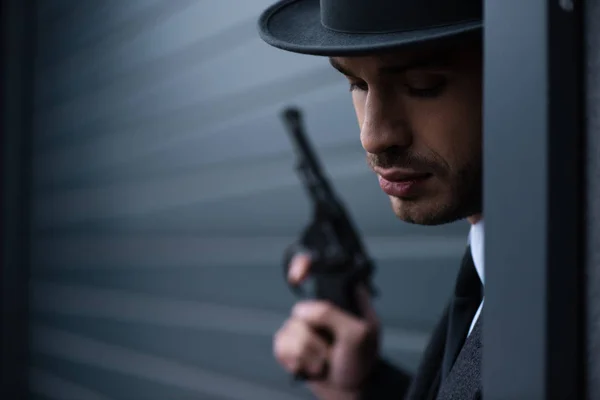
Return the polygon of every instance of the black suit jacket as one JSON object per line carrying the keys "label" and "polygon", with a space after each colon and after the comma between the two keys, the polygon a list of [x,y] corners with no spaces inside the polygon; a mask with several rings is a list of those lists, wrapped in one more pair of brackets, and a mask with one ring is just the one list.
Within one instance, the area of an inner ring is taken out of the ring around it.
{"label": "black suit jacket", "polygon": [[380,360],[371,377],[362,398],[368,400],[481,400],[481,345],[482,341],[481,328],[482,318],[480,317],[464,344],[452,369],[444,382],[440,382],[441,368],[445,345],[448,320],[448,310],[447,308],[432,335],[429,343],[422,357],[421,363],[414,378],[384,360]]}

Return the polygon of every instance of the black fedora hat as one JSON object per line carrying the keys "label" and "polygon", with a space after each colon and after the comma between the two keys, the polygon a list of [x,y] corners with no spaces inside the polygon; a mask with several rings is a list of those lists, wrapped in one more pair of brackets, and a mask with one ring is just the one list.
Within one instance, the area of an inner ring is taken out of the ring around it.
{"label": "black fedora hat", "polygon": [[391,49],[402,46],[451,37],[463,34],[480,33],[483,25],[482,16],[482,0],[282,0],[272,5],[261,14],[258,23],[259,33],[262,39],[272,46],[293,52],[316,55],[332,56],[355,55]]}

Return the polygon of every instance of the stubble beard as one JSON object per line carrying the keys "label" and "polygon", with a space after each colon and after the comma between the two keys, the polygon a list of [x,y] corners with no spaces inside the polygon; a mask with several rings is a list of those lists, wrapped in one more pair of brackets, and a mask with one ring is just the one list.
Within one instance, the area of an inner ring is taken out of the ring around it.
{"label": "stubble beard", "polygon": [[441,225],[455,222],[476,214],[482,213],[482,167],[478,166],[467,166],[457,173],[448,185],[451,187],[449,195],[442,199],[437,200],[433,198],[399,199],[390,196],[391,205],[396,216],[403,221],[412,224],[431,226]]}

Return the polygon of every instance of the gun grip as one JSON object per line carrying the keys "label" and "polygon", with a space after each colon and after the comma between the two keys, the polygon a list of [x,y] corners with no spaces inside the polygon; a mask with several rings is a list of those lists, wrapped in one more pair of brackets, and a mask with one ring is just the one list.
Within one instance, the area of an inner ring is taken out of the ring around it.
{"label": "gun grip", "polygon": [[315,272],[307,279],[311,281],[310,291],[307,295],[311,298],[328,301],[344,311],[356,317],[361,318],[362,316],[358,302],[358,282],[349,275],[341,272],[331,273],[327,273]]}
{"label": "gun grip", "polygon": [[[338,273],[312,273],[302,285],[302,289],[298,289],[305,297],[328,301],[335,305],[346,312],[360,318],[362,316],[358,305],[357,296],[357,285],[349,276],[345,276]],[[325,379],[328,374],[329,365],[325,364],[322,371],[313,377],[301,372],[294,374],[294,381],[307,381],[305,380],[317,381]],[[317,328],[316,333],[330,345],[334,343],[335,339],[335,335],[330,330],[322,328]]]}
{"label": "gun grip", "polygon": [[304,247],[298,244],[293,244],[286,249],[284,256],[284,279],[294,294],[302,298],[322,300],[328,301],[346,312],[358,317],[362,317],[357,301],[357,290],[358,282],[355,277],[349,274],[343,266],[338,266],[324,265],[327,261],[317,260],[313,260],[311,264],[310,271],[306,279],[300,285],[294,285],[289,283],[288,276],[291,261],[295,254],[302,252],[308,252]]}

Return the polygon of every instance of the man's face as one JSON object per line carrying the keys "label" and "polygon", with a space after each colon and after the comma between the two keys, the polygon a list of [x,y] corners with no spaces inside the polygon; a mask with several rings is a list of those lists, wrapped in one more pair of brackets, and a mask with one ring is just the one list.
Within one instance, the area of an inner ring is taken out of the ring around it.
{"label": "man's face", "polygon": [[389,195],[394,212],[402,220],[412,223],[434,225],[451,222],[481,212],[482,164],[482,94],[481,50],[478,44],[466,43],[462,45],[431,46],[361,57],[336,57],[330,59],[332,65],[346,76],[350,83],[353,102],[361,131],[360,137],[369,164],[378,175],[381,187]]}

